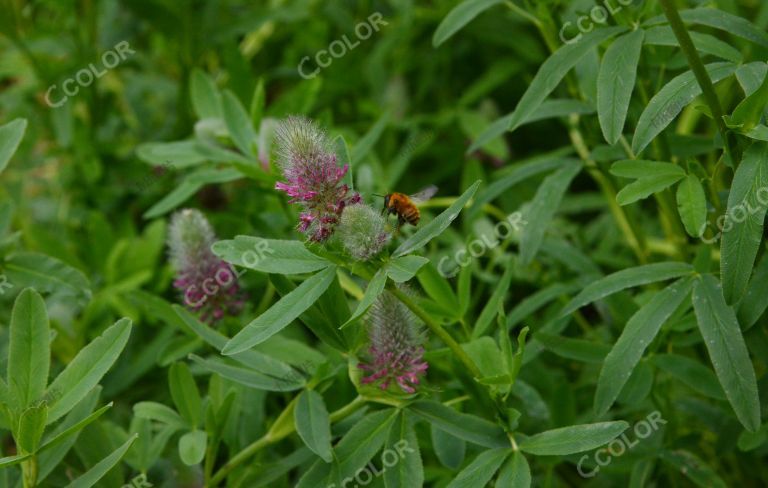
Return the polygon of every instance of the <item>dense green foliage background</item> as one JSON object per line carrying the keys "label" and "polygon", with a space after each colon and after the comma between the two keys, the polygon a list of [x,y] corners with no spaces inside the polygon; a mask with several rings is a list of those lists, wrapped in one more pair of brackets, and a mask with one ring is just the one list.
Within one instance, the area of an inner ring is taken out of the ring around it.
{"label": "dense green foliage background", "polygon": [[[768,3],[757,0],[358,1],[0,0],[0,373],[0,484],[0,488],[23,486],[331,486],[359,474],[348,486],[674,486],[764,486],[767,481],[768,266],[763,227],[768,201]],[[438,185],[439,193],[423,205],[419,227],[405,226],[380,257],[356,263],[338,242],[310,243],[296,228],[298,211],[274,185],[284,179],[276,162],[274,133],[279,121],[295,113],[311,118],[326,130],[363,201],[380,209],[383,194]],[[181,208],[199,208],[221,239],[213,253],[240,269],[245,308],[210,327],[183,308],[166,249],[170,216]],[[414,394],[362,384],[358,363],[367,360],[369,318],[363,312],[385,288],[422,321],[428,371]],[[266,238],[271,256],[250,266],[241,257],[257,240]],[[414,449],[380,474],[385,453],[400,441]],[[345,51],[311,77],[324,50]],[[382,20],[366,39],[355,30],[373,15]],[[646,437],[637,429],[651,414],[662,419]],[[510,236],[498,234],[499,224],[522,217]],[[622,435],[625,451],[596,451]],[[103,66],[120,44],[121,61],[111,70]],[[375,464],[369,483],[358,476],[371,459]],[[84,68],[104,72],[85,84]],[[596,22],[594,7],[613,12]]]}

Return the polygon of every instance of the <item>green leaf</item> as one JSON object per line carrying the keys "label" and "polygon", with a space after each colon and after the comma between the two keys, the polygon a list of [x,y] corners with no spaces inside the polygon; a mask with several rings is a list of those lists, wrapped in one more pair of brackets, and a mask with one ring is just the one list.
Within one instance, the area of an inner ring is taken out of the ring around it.
{"label": "green leaf", "polygon": [[243,178],[243,174],[236,169],[228,168],[223,169],[215,168],[202,167],[190,174],[173,190],[149,209],[141,216],[145,219],[150,219],[158,217],[174,209],[195,194],[199,190],[207,184],[224,183]]}
{"label": "green leaf", "polygon": [[691,359],[687,357],[673,354],[657,354],[652,357],[653,362],[657,367],[702,395],[719,400],[725,400],[726,396],[719,384],[716,376],[711,370],[698,361]]}
{"label": "green leaf", "polygon": [[22,452],[35,453],[38,449],[46,425],[47,413],[48,409],[46,403],[41,403],[40,405],[29,407],[22,413],[19,419],[19,425],[17,434],[15,438]]}
{"label": "green leaf", "polygon": [[266,102],[266,98],[264,82],[264,78],[259,78],[252,97],[250,107],[250,118],[252,127],[260,130],[261,124],[264,114]]}
{"label": "green leaf", "polygon": [[[692,71],[686,71],[669,82],[652,98],[643,112],[638,122],[632,143],[632,149],[636,155],[643,151],[656,136],[664,130],[685,107],[701,94],[701,90]],[[738,66],[727,62],[707,64],[706,69],[711,80],[715,83],[733,74]]]}
{"label": "green leaf", "polygon": [[605,359],[599,376],[594,406],[595,414],[598,418],[605,414],[618,396],[644,352],[653,340],[663,324],[689,295],[692,285],[692,277],[679,280],[657,293],[630,318],[620,336]]}
{"label": "green leaf", "polygon": [[768,206],[768,142],[755,142],[746,152],[734,175],[728,200],[728,208],[722,233],[721,252],[721,275],[723,291],[726,301],[730,304],[735,303],[744,293],[751,275],[756,257],[762,242],[764,220]]}
{"label": "green leaf", "polygon": [[137,418],[152,420],[160,422],[170,426],[173,426],[179,429],[188,428],[187,424],[181,416],[176,411],[169,407],[159,403],[148,401],[136,403],[133,408],[134,414]]}
{"label": "green leaf", "polygon": [[82,272],[58,259],[40,253],[22,252],[12,254],[4,264],[5,272],[11,282],[18,286],[29,286],[42,293],[60,293],[64,296],[70,296],[91,298],[90,284],[87,278]]}
{"label": "green leaf", "polygon": [[[208,371],[219,374],[223,377],[251,388],[267,391],[294,391],[303,388],[306,384],[305,378],[297,372],[293,371],[283,374],[262,371],[243,364],[238,365],[221,358],[215,357],[204,359],[192,354],[190,358],[199,364]],[[237,357],[246,352],[255,352],[253,351],[246,351],[235,355]]]}
{"label": "green leaf", "polygon": [[547,334],[542,332],[535,334],[534,339],[544,345],[544,347],[559,356],[577,361],[594,364],[601,364],[611,348],[607,345],[583,339],[577,339]]}
{"label": "green leaf", "polygon": [[560,315],[561,317],[569,314],[583,306],[625,289],[656,282],[684,276],[693,272],[693,267],[687,263],[675,262],[664,262],[650,264],[622,270],[597,280],[586,287],[566,305]]}
{"label": "green leaf", "polygon": [[10,467],[21,463],[28,459],[33,455],[27,454],[25,455],[20,455],[4,457],[0,458],[0,469]]}
{"label": "green leaf", "polygon": [[193,108],[199,119],[214,118],[222,118],[222,104],[221,97],[215,84],[207,74],[197,68],[192,71],[190,82],[190,94]]}
{"label": "green leaf", "polygon": [[233,355],[246,350],[266,340],[283,329],[313,305],[328,288],[336,277],[336,266],[330,266],[306,280],[294,290],[284,296],[269,309],[257,318],[245,326],[239,333],[229,340],[222,350],[223,355]]}
{"label": "green leaf", "polygon": [[366,465],[379,450],[384,443],[391,426],[398,414],[398,409],[387,409],[368,414],[356,423],[344,436],[335,449],[337,462],[333,466],[333,473],[331,473],[331,465],[320,460],[309,469],[299,481],[295,488],[314,488],[318,486],[325,486],[334,481],[339,485],[343,479],[354,476],[355,472]]}
{"label": "green leaf", "polygon": [[441,22],[433,35],[432,44],[434,47],[438,47],[481,13],[486,10],[496,5],[503,3],[503,0],[466,0],[453,8]]}
{"label": "green leaf", "polygon": [[441,429],[434,424],[431,424],[431,438],[434,451],[440,463],[452,470],[456,470],[463,463],[466,451],[466,442],[462,439],[455,436]]}
{"label": "green leaf", "polygon": [[27,126],[27,120],[19,118],[0,126],[0,174],[5,169],[8,163],[20,144]]}
{"label": "green leaf", "polygon": [[382,266],[376,273],[368,284],[363,297],[353,313],[350,317],[339,329],[343,329],[355,321],[364,314],[384,290],[387,279],[387,269]]}
{"label": "green leaf", "polygon": [[257,136],[251,123],[251,119],[243,106],[235,94],[228,90],[225,90],[222,97],[223,117],[230,135],[237,148],[247,157],[255,157],[255,152],[253,146],[257,140]]}
{"label": "green leaf", "polygon": [[192,429],[196,429],[200,425],[202,409],[202,400],[193,376],[188,366],[184,363],[177,362],[172,365],[169,370],[168,377],[169,387],[173,401],[178,411]]}
{"label": "green leaf", "polygon": [[94,466],[88,471],[66,486],[68,488],[91,488],[113,468],[120,461],[137,438],[139,434],[134,434],[128,440],[112,453]]}
{"label": "green leaf", "polygon": [[205,458],[207,443],[207,434],[205,431],[195,430],[185,434],[180,437],[178,445],[179,456],[183,463],[189,466],[193,466],[199,464]]}
{"label": "green leaf", "polygon": [[53,399],[49,407],[48,424],[52,423],[68,412],[88,394],[98,383],[118,358],[127,343],[132,327],[130,319],[123,318],[104,331],[100,336],[84,347],[51,384],[48,388],[46,395]]}
{"label": "green leaf", "polygon": [[20,293],[16,299],[12,312],[10,326],[10,337],[7,376],[7,382],[10,390],[11,396],[19,412],[40,399],[47,385],[50,365],[50,332],[49,321],[45,303],[40,295],[34,289],[28,288]]}
{"label": "green leaf", "polygon": [[231,264],[266,273],[289,274],[300,274],[314,272],[328,267],[331,263],[323,258],[309,251],[302,242],[294,240],[278,240],[247,236],[238,236],[233,240],[225,240],[214,243],[211,248],[214,254]]}
{"label": "green leaf", "polygon": [[[768,34],[747,20],[743,18],[715,8],[699,8],[695,9],[683,10],[679,13],[684,22],[712,27],[737,36],[765,47],[768,47]],[[649,25],[666,22],[665,16],[661,15],[650,19],[645,23]]]}
{"label": "green leaf", "polygon": [[[735,63],[741,63],[743,58],[740,52],[735,48],[713,36],[693,31],[689,31],[690,36],[696,50],[705,54],[710,54]],[[645,44],[675,47],[679,47],[679,43],[670,26],[658,26],[646,30]]]}
{"label": "green leaf", "polygon": [[751,328],[763,314],[768,306],[768,293],[764,293],[768,286],[768,254],[764,254],[757,266],[751,279],[750,283],[744,296],[741,300],[738,307],[738,320],[744,330]]}
{"label": "green leaf", "polygon": [[753,93],[745,98],[734,110],[729,122],[743,131],[749,131],[759,124],[763,115],[765,107],[768,103],[768,76],[766,76],[757,90]]}
{"label": "green leaf", "polygon": [[461,471],[453,481],[447,485],[447,488],[472,488],[486,486],[490,481],[509,455],[512,450],[508,448],[499,448],[497,449],[487,450],[481,453],[465,468]]}
{"label": "green leaf", "polygon": [[530,468],[526,459],[520,451],[514,451],[513,455],[507,461],[501,469],[497,481],[498,488],[504,487],[527,488],[531,487],[531,477]]}
{"label": "green leaf", "polygon": [[384,112],[377,121],[361,139],[357,141],[353,148],[350,161],[350,168],[357,168],[360,163],[364,161],[365,157],[369,154],[387,126],[389,124],[390,116],[389,112]]}
{"label": "green leaf", "polygon": [[172,164],[175,169],[185,168],[197,165],[205,162],[207,158],[198,150],[199,142],[195,140],[181,140],[183,141],[163,142],[152,142],[139,145],[136,151],[136,155],[144,161],[157,166],[167,164]]}
{"label": "green leaf", "polygon": [[705,463],[699,458],[688,451],[682,450],[668,451],[670,450],[662,450],[659,454],[659,458],[671,466],[675,471],[683,474],[699,487],[704,488],[727,488],[728,486],[718,475],[715,470]]}
{"label": "green leaf", "polygon": [[[569,71],[580,62],[583,57],[592,52],[594,48],[604,41],[626,31],[626,27],[610,27],[606,28],[599,28],[587,34],[577,42],[562,46],[543,63],[520,100],[514,111],[508,119],[504,119],[507,125],[507,131],[513,131],[535,114],[543,102],[556,88]],[[469,148],[468,152],[473,152],[481,147],[487,142],[499,135],[499,128],[493,125],[480,135]]]}
{"label": "green leaf", "polygon": [[313,390],[305,390],[298,397],[294,413],[294,420],[297,432],[308,448],[329,464],[332,460],[331,432],[329,415],[321,395]]}
{"label": "green leaf", "polygon": [[526,225],[520,237],[520,262],[524,265],[530,264],[537,253],[544,239],[544,235],[552,220],[571,182],[582,169],[581,163],[567,166],[546,177],[538,189],[525,216],[526,221],[534,223],[536,225]]}
{"label": "green leaf", "polygon": [[616,176],[631,178],[645,178],[653,176],[678,176],[683,177],[687,174],[684,169],[677,165],[672,163],[646,160],[633,160],[621,160],[614,163],[610,169],[610,173]]}
{"label": "green leaf", "polygon": [[678,187],[676,197],[677,201],[678,211],[687,233],[693,237],[700,237],[704,232],[707,220],[707,204],[704,189],[698,177],[694,174],[690,174],[682,181]]}
{"label": "green leaf", "polygon": [[630,426],[626,421],[614,421],[570,426],[546,431],[532,436],[519,443],[520,450],[536,455],[545,456],[573,454],[594,449],[611,441]]}
{"label": "green leaf", "polygon": [[619,191],[616,197],[616,202],[623,206],[630,204],[664,190],[684,178],[684,175],[653,175],[655,176],[644,177],[626,186]]}
{"label": "green leaf", "polygon": [[386,271],[388,276],[397,283],[403,283],[412,279],[425,264],[429,263],[429,259],[421,256],[410,255],[395,258],[388,262],[386,266]]}
{"label": "green leaf", "polygon": [[721,286],[715,277],[704,274],[694,286],[693,293],[693,303],[699,327],[717,376],[738,419],[746,429],[753,432],[760,428],[760,407],[755,373],[734,311],[726,304]]}
{"label": "green leaf", "polygon": [[395,258],[409,254],[423,247],[430,241],[442,233],[458,216],[460,212],[467,203],[474,195],[478,188],[481,182],[478,180],[458,198],[444,211],[428,223],[419,229],[410,237],[397,248],[393,254]]}
{"label": "green leaf", "polygon": [[476,444],[491,448],[502,447],[510,447],[509,442],[503,430],[495,424],[474,415],[460,413],[449,407],[437,402],[425,400],[419,400],[409,405],[408,410],[448,433],[457,437]]}
{"label": "green leaf", "polygon": [[472,338],[476,339],[484,335],[498,313],[500,307],[503,303],[509,291],[510,285],[515,269],[515,262],[510,260],[503,274],[493,292],[490,298],[486,303],[483,309],[475,323],[474,329],[472,333]]}
{"label": "green leaf", "polygon": [[641,28],[617,38],[607,50],[601,62],[597,83],[597,103],[598,115],[603,134],[607,142],[612,145],[616,143],[622,134],[632,94],[635,84],[639,59],[645,33]]}
{"label": "green leaf", "polygon": [[414,429],[407,417],[405,411],[401,411],[398,417],[392,425],[385,447],[385,451],[395,452],[398,456],[396,464],[391,467],[386,467],[384,474],[384,483],[386,488],[422,488],[424,481],[424,470],[417,437]]}

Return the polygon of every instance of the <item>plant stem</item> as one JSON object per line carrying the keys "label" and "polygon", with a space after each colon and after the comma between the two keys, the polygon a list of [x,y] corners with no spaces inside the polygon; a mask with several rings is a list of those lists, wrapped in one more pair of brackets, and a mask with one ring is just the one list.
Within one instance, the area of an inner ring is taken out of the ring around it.
{"label": "plant stem", "polygon": [[[291,427],[287,427],[275,432],[271,429],[268,433],[243,449],[232,458],[220,469],[216,473],[211,479],[207,486],[211,488],[216,486],[224,480],[228,476],[231,471],[264,448],[283,439],[295,431],[295,424]],[[350,415],[365,404],[366,400],[362,397],[358,395],[353,401],[329,415],[331,423],[338,421]],[[286,408],[275,423],[276,426],[289,410],[293,410],[294,401],[290,403]]]}
{"label": "plant stem", "polygon": [[705,100],[711,111],[718,129],[721,135],[726,152],[731,156],[734,166],[738,164],[735,154],[729,144],[727,128],[723,119],[723,113],[720,101],[715,91],[714,86],[682,20],[673,0],[660,0],[661,5],[673,31],[702,91]]}

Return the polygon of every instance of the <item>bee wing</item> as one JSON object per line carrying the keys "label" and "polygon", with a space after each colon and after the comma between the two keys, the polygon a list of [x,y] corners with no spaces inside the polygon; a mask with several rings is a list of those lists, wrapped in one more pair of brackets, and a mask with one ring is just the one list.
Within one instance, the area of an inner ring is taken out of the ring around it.
{"label": "bee wing", "polygon": [[438,192],[438,187],[434,185],[431,185],[414,194],[409,196],[412,201],[416,204],[422,203],[428,200],[434,196]]}

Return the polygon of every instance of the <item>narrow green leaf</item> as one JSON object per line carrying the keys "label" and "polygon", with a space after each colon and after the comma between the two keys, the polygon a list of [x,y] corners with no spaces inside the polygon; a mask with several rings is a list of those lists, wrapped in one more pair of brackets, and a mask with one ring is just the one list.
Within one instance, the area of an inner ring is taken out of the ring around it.
{"label": "narrow green leaf", "polygon": [[297,432],[308,448],[329,464],[332,460],[331,433],[329,415],[321,395],[313,390],[305,390],[299,395],[294,412],[294,420]]}
{"label": "narrow green leaf", "polygon": [[202,410],[202,402],[199,391],[191,372],[188,366],[184,363],[176,362],[169,368],[168,379],[171,396],[178,411],[192,429],[196,429],[200,425]]}
{"label": "narrow green leaf", "polygon": [[595,342],[583,339],[579,339],[557,336],[540,332],[534,335],[534,339],[542,344],[548,350],[559,356],[577,361],[593,364],[601,364],[610,350],[610,345]]}
{"label": "narrow green leaf", "polygon": [[687,263],[675,262],[663,262],[650,264],[622,270],[597,280],[586,287],[564,307],[561,316],[567,315],[585,305],[625,289],[660,281],[676,278],[693,273],[693,267]]}
{"label": "narrow green leaf", "polygon": [[525,225],[520,238],[520,262],[524,265],[530,264],[540,248],[547,230],[570,184],[583,167],[580,163],[571,166],[567,166],[546,177],[538,189],[525,216],[526,221],[534,223],[536,225]]}
{"label": "narrow green leaf", "polygon": [[386,266],[386,271],[388,276],[397,283],[403,283],[412,279],[425,264],[429,263],[429,259],[421,256],[409,255],[395,258],[389,261]]}
{"label": "narrow green leaf", "polygon": [[768,206],[768,142],[755,142],[746,152],[734,175],[728,200],[728,208],[722,234],[721,249],[721,276],[724,296],[728,304],[732,304],[739,300],[745,291],[753,269],[754,263],[762,242],[764,220]]}
{"label": "narrow green leaf", "polygon": [[261,124],[264,114],[266,102],[266,98],[264,82],[264,78],[259,78],[251,100],[250,109],[250,118],[253,129],[260,130]]}
{"label": "narrow green leaf", "polygon": [[355,321],[365,313],[384,290],[387,279],[387,269],[382,266],[376,273],[367,286],[363,297],[353,313],[350,317],[339,329],[343,329]]}
{"label": "narrow green leaf", "polygon": [[17,442],[22,452],[33,453],[37,452],[46,425],[47,413],[48,409],[45,403],[27,408],[21,415],[19,419],[19,425],[16,437]]}
{"label": "narrow green leaf", "polygon": [[239,365],[222,358],[214,357],[207,359],[201,358],[195,355],[191,355],[191,359],[199,364],[208,371],[219,374],[223,377],[251,388],[267,391],[294,391],[302,388],[307,385],[305,379],[299,372],[290,372],[286,374],[279,375],[269,372],[264,372],[247,366],[243,364]]}
{"label": "narrow green leaf", "polygon": [[603,134],[607,142],[612,145],[616,143],[622,134],[632,94],[635,84],[639,60],[644,37],[644,32],[641,28],[617,38],[607,50],[601,62],[597,83],[597,103],[598,115]]}
{"label": "narrow green leaf", "polygon": [[524,455],[519,451],[514,451],[512,457],[508,459],[500,471],[498,477],[496,486],[500,487],[529,488],[532,480],[529,465]]}
{"label": "narrow green leaf", "polygon": [[[768,33],[743,18],[715,8],[698,8],[696,9],[682,10],[680,14],[684,22],[712,27],[742,38],[768,48]],[[667,22],[665,16],[661,15],[650,19],[645,23],[648,25]]]}
{"label": "narrow green leaf", "polygon": [[610,169],[610,173],[616,176],[631,178],[644,178],[652,176],[678,176],[683,177],[687,174],[684,169],[674,163],[645,160],[629,160],[621,160],[614,163]]}
{"label": "narrow green leaf", "polygon": [[295,289],[283,297],[268,310],[247,325],[234,337],[228,341],[222,350],[223,355],[232,355],[244,351],[266,340],[284,328],[314,304],[328,288],[336,276],[336,266],[330,266],[306,280]]}
{"label": "narrow green leaf", "polygon": [[247,236],[238,236],[233,240],[225,240],[214,243],[211,248],[214,254],[231,264],[266,273],[289,274],[300,274],[314,272],[327,267],[332,263],[309,251],[302,242],[294,240],[278,240]]}
{"label": "narrow green leaf", "polygon": [[509,447],[509,441],[501,428],[490,422],[474,415],[460,413],[449,407],[437,402],[425,400],[419,400],[409,405],[408,409],[415,414],[443,430],[457,437],[479,445],[492,448],[501,447]]}
{"label": "narrow green leaf", "polygon": [[[632,148],[635,154],[638,154],[648,146],[652,140],[668,126],[677,115],[701,93],[701,89],[696,80],[693,72],[688,71],[671,80],[653,97],[639,119],[632,143]],[[733,74],[738,67],[732,63],[721,62],[707,65],[706,69],[710,78],[715,83]]]}
{"label": "narrow green leaf", "polygon": [[653,363],[660,369],[699,393],[708,397],[720,400],[725,400],[726,396],[715,375],[712,371],[701,363],[688,357],[672,354],[655,354],[652,358]]}
{"label": "narrow green leaf", "polygon": [[102,478],[116,465],[117,465],[137,438],[139,434],[133,434],[128,440],[112,453],[94,466],[88,471],[66,486],[68,488],[91,488]]}
{"label": "narrow green leaf", "polygon": [[125,346],[130,335],[132,326],[130,319],[123,318],[104,331],[100,336],[84,347],[51,384],[48,388],[46,395],[52,399],[49,409],[48,424],[52,423],[68,412],[94,388],[118,358]]}
{"label": "narrow green leaf", "polygon": [[717,376],[738,419],[746,429],[753,432],[760,428],[760,406],[755,373],[734,311],[726,303],[720,283],[712,275],[703,275],[693,288],[693,303],[699,327]]}
{"label": "narrow green leaf", "polygon": [[763,314],[768,307],[768,293],[764,292],[768,289],[768,254],[764,254],[757,266],[752,277],[746,292],[739,304],[738,311],[738,320],[744,330],[751,328]]}
{"label": "narrow green leaf", "polygon": [[4,264],[5,273],[10,281],[18,286],[29,286],[42,293],[59,293],[63,296],[70,296],[90,298],[91,294],[90,284],[86,276],[79,270],[53,257],[38,253],[28,252],[13,253]]}
{"label": "narrow green leaf", "polygon": [[[604,41],[626,31],[626,27],[608,27],[595,29],[576,42],[562,46],[543,63],[520,100],[514,111],[508,119],[504,119],[508,131],[513,131],[535,114],[544,101],[556,88],[569,71],[580,62],[583,57],[592,52],[594,48]],[[498,128],[492,125],[477,138],[470,147],[468,152],[472,152],[483,146],[488,141],[498,136]]]}
{"label": "narrow green leaf", "polygon": [[511,449],[507,448],[499,448],[497,449],[487,450],[481,453],[465,468],[461,471],[453,481],[447,485],[447,488],[473,488],[487,485],[510,454]]}
{"label": "narrow green leaf", "polygon": [[662,191],[684,178],[684,175],[656,175],[642,178],[626,186],[619,191],[616,197],[616,202],[623,206],[630,204],[642,199],[646,198],[651,195]]}
{"label": "narrow green leaf", "polygon": [[419,229],[395,250],[392,257],[399,257],[413,252],[423,247],[430,241],[442,233],[458,216],[460,212],[467,203],[474,195],[478,188],[481,182],[478,180],[468,189],[451,205],[444,211],[428,223]]}
{"label": "narrow green leaf", "polygon": [[190,79],[190,94],[193,108],[199,119],[214,118],[222,118],[221,97],[215,84],[206,73],[198,69],[194,69]]}
{"label": "narrow green leaf", "polygon": [[[710,54],[735,63],[741,63],[743,58],[740,52],[735,48],[713,36],[693,31],[689,31],[690,36],[696,50],[705,54]],[[645,44],[650,45],[657,45],[675,47],[679,47],[679,43],[670,26],[659,26],[648,29],[646,33]]]}
{"label": "narrow green leaf", "polygon": [[510,260],[503,274],[493,292],[490,298],[486,303],[478,318],[475,323],[474,329],[472,333],[472,338],[476,339],[484,335],[488,328],[493,322],[499,311],[499,307],[504,304],[504,300],[509,291],[510,285],[515,269],[515,262]]}
{"label": "narrow green leaf", "polygon": [[184,420],[175,410],[165,405],[159,403],[148,401],[136,403],[133,408],[134,414],[137,418],[152,420],[160,422],[180,429],[189,427]]}
{"label": "narrow green leaf", "polygon": [[397,453],[397,463],[393,466],[385,468],[384,475],[384,483],[386,488],[422,488],[424,481],[424,470],[417,437],[414,429],[406,415],[405,411],[401,411],[398,417],[392,425],[385,447],[385,451]]}
{"label": "narrow green leaf", "polygon": [[496,5],[503,3],[503,0],[465,0],[453,8],[441,22],[433,35],[432,44],[434,47],[438,47],[481,13],[486,10]]}
{"label": "narrow green leaf", "polygon": [[663,450],[659,454],[659,458],[671,466],[676,472],[680,472],[692,481],[696,485],[702,488],[727,488],[728,486],[718,475],[715,470],[695,455],[685,450],[677,450],[673,451]]}
{"label": "narrow green leaf", "polygon": [[707,220],[707,203],[704,189],[698,177],[694,174],[690,174],[682,181],[678,187],[676,196],[678,211],[687,233],[693,237],[700,237],[704,232]]}
{"label": "narrow green leaf", "polygon": [[235,94],[228,90],[225,90],[222,99],[223,117],[230,135],[233,141],[242,154],[248,157],[255,157],[254,145],[257,140],[257,136],[251,123],[251,119],[243,106]]}
{"label": "narrow green leaf", "polygon": [[655,295],[630,318],[620,336],[606,358],[601,369],[598,381],[594,404],[596,417],[600,417],[608,410],[618,396],[644,352],[653,340],[663,324],[689,295],[692,285],[692,278],[686,278],[677,281]]}
{"label": "narrow green leaf", "polygon": [[20,144],[27,126],[27,119],[16,119],[6,124],[0,126],[0,174],[5,169],[8,163]]}
{"label": "narrow green leaf", "polygon": [[0,458],[0,469],[10,467],[21,463],[28,459],[33,455],[27,454],[25,455],[20,455],[4,457]]}
{"label": "narrow green leaf", "polygon": [[570,426],[547,431],[531,436],[519,444],[520,450],[536,455],[544,456],[573,454],[594,449],[611,441],[630,426],[626,421],[614,421]]}
{"label": "narrow green leaf", "polygon": [[20,293],[16,299],[12,312],[10,326],[10,337],[7,376],[7,381],[12,398],[18,409],[23,410],[40,399],[47,385],[50,363],[50,326],[45,303],[40,295],[34,289],[28,288]]}

